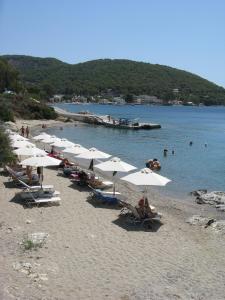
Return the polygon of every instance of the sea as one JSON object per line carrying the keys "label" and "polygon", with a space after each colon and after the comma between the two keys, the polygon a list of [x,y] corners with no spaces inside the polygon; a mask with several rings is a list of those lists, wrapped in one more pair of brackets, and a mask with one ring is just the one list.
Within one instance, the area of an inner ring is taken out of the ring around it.
{"label": "sea", "polygon": [[[75,112],[86,111],[102,115],[109,115],[115,118],[126,118],[143,122],[156,123],[161,124],[162,129],[146,130],[134,130],[107,128],[102,126],[85,124],[81,123],[75,126],[74,123],[63,128],[56,127],[47,129],[49,133],[61,137],[66,138],[74,143],[78,143],[88,148],[93,147],[117,157],[135,166],[139,169],[144,168],[147,160],[156,158],[160,161],[162,168],[158,173],[171,179],[172,181],[164,187],[154,187],[154,189],[159,189],[162,194],[180,199],[187,198],[190,192],[199,189],[207,189],[208,191],[219,190],[223,191],[225,188],[225,107],[185,106],[162,106],[140,105],[111,105],[89,104],[85,105],[63,103],[56,106],[71,112]],[[166,158],[164,155],[164,149],[168,150]]]}

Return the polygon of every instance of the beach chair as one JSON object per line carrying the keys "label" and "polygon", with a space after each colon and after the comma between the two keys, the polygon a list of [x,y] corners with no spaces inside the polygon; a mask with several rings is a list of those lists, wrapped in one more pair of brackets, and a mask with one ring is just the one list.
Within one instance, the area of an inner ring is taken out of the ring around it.
{"label": "beach chair", "polygon": [[[20,180],[24,182],[25,183],[29,183],[30,180],[27,175],[23,175],[17,172],[16,172],[8,166],[5,166],[5,168],[8,172],[12,180],[15,184],[16,185],[21,185]],[[31,182],[32,184],[39,183],[39,179],[37,174],[32,174],[32,182]]]}
{"label": "beach chair", "polygon": [[23,182],[24,181],[19,180],[23,188],[23,191],[19,192],[18,195],[23,199],[27,199],[31,198],[31,193],[36,197],[41,197],[45,198],[49,197],[58,196],[60,195],[60,192],[54,190],[54,186],[52,185],[47,185],[39,186],[41,185],[35,186],[30,186]]}
{"label": "beach chair", "polygon": [[156,221],[160,222],[162,215],[161,213],[155,212],[155,207],[151,206],[150,207],[153,212],[154,210],[154,213],[152,217],[147,216],[143,217],[140,214],[137,208],[129,203],[122,200],[119,200],[120,203],[123,207],[120,213],[120,216],[127,216],[129,220],[130,223],[137,224],[141,224],[139,225],[144,226],[148,223],[152,223]]}
{"label": "beach chair", "polygon": [[34,190],[34,191],[42,189],[42,190],[47,191],[54,191],[54,186],[52,185],[42,185],[30,186],[21,180],[19,178],[18,180],[21,184],[24,189],[28,189],[32,191]]}
{"label": "beach chair", "polygon": [[97,178],[93,180],[89,180],[89,186],[90,186],[94,189],[105,189],[109,188],[113,186],[113,182],[109,181],[101,180],[98,178]]}
{"label": "beach chair", "polygon": [[95,199],[100,201],[101,202],[106,204],[115,205],[119,204],[119,200],[118,197],[122,194],[118,192],[103,191],[99,189],[95,189],[90,186],[89,187],[91,190],[91,197]]}
{"label": "beach chair", "polygon": [[40,196],[36,196],[35,194],[30,192],[30,198],[26,199],[26,205],[30,207],[31,206],[35,205],[39,206],[41,204],[60,204],[61,198],[54,195],[54,194],[50,196],[50,195],[47,197]]}

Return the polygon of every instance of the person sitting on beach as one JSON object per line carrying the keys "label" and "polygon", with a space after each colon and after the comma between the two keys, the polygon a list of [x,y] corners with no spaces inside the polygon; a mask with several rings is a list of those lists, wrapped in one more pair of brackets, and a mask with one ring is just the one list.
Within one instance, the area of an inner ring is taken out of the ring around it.
{"label": "person sitting on beach", "polygon": [[28,177],[30,186],[32,183],[32,167],[30,166],[26,166],[26,174]]}
{"label": "person sitting on beach", "polygon": [[88,176],[83,170],[78,173],[79,179],[80,180],[78,184],[81,185],[86,185],[88,180]]}
{"label": "person sitting on beach", "polygon": [[52,155],[56,155],[57,153],[55,150],[55,146],[51,146],[51,149],[50,154]]}
{"label": "person sitting on beach", "polygon": [[149,218],[153,218],[156,217],[157,213],[152,210],[149,204],[147,197],[146,197],[144,201],[144,207],[145,213],[145,217]]}
{"label": "person sitting on beach", "polygon": [[137,211],[140,217],[140,218],[144,218],[145,216],[145,204],[144,197],[142,197],[138,202],[138,206],[136,206]]}
{"label": "person sitting on beach", "polygon": [[66,168],[71,166],[72,164],[68,162],[70,161],[66,158],[65,158],[60,162],[59,167],[60,168]]}

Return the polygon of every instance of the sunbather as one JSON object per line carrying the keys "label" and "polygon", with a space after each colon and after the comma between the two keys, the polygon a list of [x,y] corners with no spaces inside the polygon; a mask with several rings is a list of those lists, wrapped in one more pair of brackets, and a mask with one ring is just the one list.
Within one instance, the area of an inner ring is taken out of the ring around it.
{"label": "sunbather", "polygon": [[156,217],[157,215],[157,213],[152,210],[149,204],[147,197],[146,196],[144,204],[145,212],[145,217],[152,218]]}
{"label": "sunbather", "polygon": [[155,211],[154,213],[150,206],[148,200],[146,196],[144,199],[144,197],[140,199],[138,203],[138,206],[136,206],[137,211],[141,218],[154,218],[157,214]]}

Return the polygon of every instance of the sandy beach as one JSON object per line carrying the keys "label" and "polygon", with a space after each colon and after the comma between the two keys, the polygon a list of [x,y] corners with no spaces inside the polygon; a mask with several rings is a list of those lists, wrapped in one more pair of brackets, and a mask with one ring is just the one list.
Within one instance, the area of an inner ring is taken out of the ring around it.
{"label": "sandy beach", "polygon": [[[61,204],[57,205],[26,208],[16,200],[15,195],[20,190],[11,185],[3,173],[0,178],[0,299],[6,300],[10,299],[33,300],[40,299],[47,300],[56,299],[60,300],[69,299],[108,299],[117,300],[152,299],[156,300],[167,299],[224,299],[224,291],[225,273],[224,236],[221,232],[217,232],[210,227],[192,226],[185,221],[195,214],[219,218],[224,217],[212,207],[184,201],[166,198],[155,192],[149,191],[148,199],[163,214],[162,225],[146,231],[139,227],[132,226],[122,221],[118,216],[120,211],[111,207],[96,204],[89,199],[90,192],[85,188],[79,188],[68,179],[57,174],[56,170],[45,168],[44,173],[44,184],[53,184],[61,194]],[[48,234],[46,242],[42,247],[35,250],[23,250],[21,243],[25,235],[37,232],[43,232]],[[134,205],[140,197],[140,193],[136,192],[127,185],[119,183],[116,188]],[[16,267],[25,263],[29,264],[29,271]]]}

